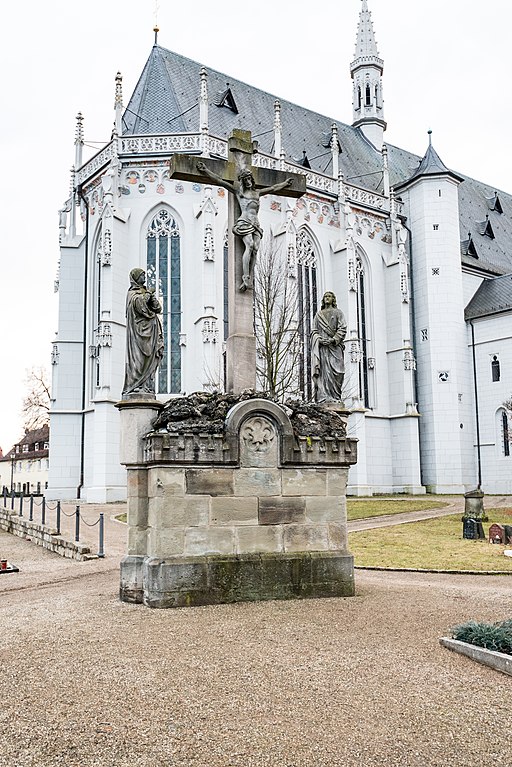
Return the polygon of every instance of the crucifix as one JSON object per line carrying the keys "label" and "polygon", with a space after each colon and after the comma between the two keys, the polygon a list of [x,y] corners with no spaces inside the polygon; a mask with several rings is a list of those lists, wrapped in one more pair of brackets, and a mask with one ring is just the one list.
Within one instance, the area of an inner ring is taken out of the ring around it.
{"label": "crucifix", "polygon": [[234,129],[228,140],[229,161],[186,155],[175,155],[171,158],[169,176],[178,179],[202,183],[214,183],[230,191],[228,205],[228,329],[227,352],[227,391],[239,394],[244,388],[256,388],[256,342],[254,331],[252,286],[254,264],[263,233],[258,218],[261,196],[269,194],[298,198],[306,192],[306,176],[252,166],[251,161],[255,148],[249,131]]}

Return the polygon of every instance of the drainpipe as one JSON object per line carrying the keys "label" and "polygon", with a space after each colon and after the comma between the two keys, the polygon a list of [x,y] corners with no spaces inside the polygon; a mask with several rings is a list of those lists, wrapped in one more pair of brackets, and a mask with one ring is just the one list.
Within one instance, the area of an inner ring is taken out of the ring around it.
{"label": "drainpipe", "polygon": [[475,339],[474,326],[472,318],[470,322],[471,329],[472,347],[473,377],[474,388],[475,406],[476,429],[477,453],[478,481],[478,485],[477,489],[481,489],[482,480],[481,457],[480,432],[479,421],[479,405],[478,394],[477,377],[476,362]]}
{"label": "drainpipe", "polygon": [[[409,274],[411,289],[410,294],[411,292],[411,310],[410,314],[411,318],[411,340],[415,359],[417,359],[416,350],[416,325],[414,307],[414,287],[413,264],[413,237],[412,232],[405,222],[405,217],[399,216],[402,225],[408,233],[409,251],[409,257],[410,265]],[[413,381],[415,401],[418,403],[418,390],[417,371],[413,370]],[[420,461],[421,459],[421,450],[420,452]]]}
{"label": "drainpipe", "polygon": [[81,409],[80,461],[80,473],[79,484],[76,491],[76,498],[80,500],[84,482],[85,441],[85,417],[86,395],[87,336],[87,313],[88,291],[88,251],[89,229],[89,207],[86,199],[83,193],[83,189],[80,184],[76,190],[79,199],[83,201],[86,208],[85,243],[84,276],[83,315],[83,325],[82,342],[83,346],[82,355],[82,386]]}

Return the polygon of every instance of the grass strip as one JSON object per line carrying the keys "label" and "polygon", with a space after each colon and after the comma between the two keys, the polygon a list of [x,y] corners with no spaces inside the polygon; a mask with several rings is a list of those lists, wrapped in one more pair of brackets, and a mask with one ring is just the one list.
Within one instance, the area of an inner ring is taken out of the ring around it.
{"label": "grass strip", "polygon": [[[349,547],[355,558],[355,565],[362,567],[380,567],[394,569],[431,569],[440,570],[512,572],[512,559],[503,555],[505,548],[512,549],[512,544],[506,546],[490,544],[486,540],[480,541],[462,539],[462,527],[461,514],[455,514],[446,517],[358,532],[349,533]],[[512,509],[486,509],[490,521],[484,523],[484,532],[488,534],[489,526],[494,523],[512,523]]]}

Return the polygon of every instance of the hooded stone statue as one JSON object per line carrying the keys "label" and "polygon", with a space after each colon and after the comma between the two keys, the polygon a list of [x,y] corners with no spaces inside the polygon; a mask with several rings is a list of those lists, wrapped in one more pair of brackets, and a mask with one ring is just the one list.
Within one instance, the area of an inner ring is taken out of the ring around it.
{"label": "hooded stone statue", "polygon": [[154,291],[145,287],[145,273],[143,269],[135,268],[130,273],[130,287],[127,294],[126,309],[126,353],[125,378],[122,396],[136,393],[155,394],[155,374],[163,355],[164,345],[160,316],[162,309],[160,303],[156,297]]}
{"label": "hooded stone statue", "polygon": [[340,402],[342,398],[342,389],[344,378],[344,341],[346,334],[346,324],[344,316],[341,310],[337,308],[336,297],[332,292],[328,291],[323,296],[321,308],[314,317],[311,339],[312,371],[313,377],[315,401],[319,403],[326,402]]}

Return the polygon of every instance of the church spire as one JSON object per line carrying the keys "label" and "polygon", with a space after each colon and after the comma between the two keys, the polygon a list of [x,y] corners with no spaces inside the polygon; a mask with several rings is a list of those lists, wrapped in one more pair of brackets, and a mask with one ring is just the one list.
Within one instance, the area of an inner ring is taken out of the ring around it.
{"label": "church spire", "polygon": [[384,63],[379,56],[370,12],[368,8],[367,0],[362,0],[356,39],[355,56],[350,66],[351,74],[353,81],[353,127],[360,127],[365,135],[377,149],[381,150],[383,142],[383,132],[386,127],[383,109],[382,78]]}
{"label": "church spire", "polygon": [[371,18],[371,13],[368,9],[367,0],[362,0],[362,5],[358,25],[354,60],[361,58],[367,59],[371,57],[380,61]]}

